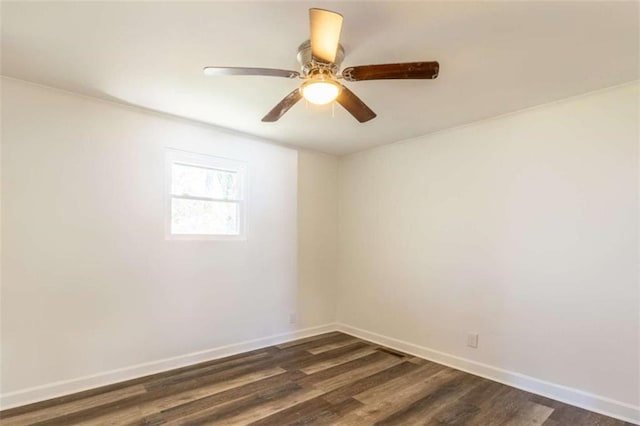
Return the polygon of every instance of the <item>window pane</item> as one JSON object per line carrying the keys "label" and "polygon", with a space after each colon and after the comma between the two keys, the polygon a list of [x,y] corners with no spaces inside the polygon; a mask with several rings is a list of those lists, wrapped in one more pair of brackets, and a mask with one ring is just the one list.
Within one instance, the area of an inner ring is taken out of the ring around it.
{"label": "window pane", "polygon": [[174,163],[172,166],[172,195],[189,195],[193,196],[223,199],[238,199],[238,174],[235,172],[211,169]]}
{"label": "window pane", "polygon": [[227,202],[193,200],[173,198],[171,208],[171,234],[231,235],[239,235],[239,207],[237,203]]}

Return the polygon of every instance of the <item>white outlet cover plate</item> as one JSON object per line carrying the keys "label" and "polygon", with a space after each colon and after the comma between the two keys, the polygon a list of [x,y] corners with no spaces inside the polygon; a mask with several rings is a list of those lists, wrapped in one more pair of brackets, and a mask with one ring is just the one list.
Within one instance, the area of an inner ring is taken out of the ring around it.
{"label": "white outlet cover plate", "polygon": [[476,333],[468,333],[467,338],[467,346],[474,348],[477,348],[478,346],[478,334]]}

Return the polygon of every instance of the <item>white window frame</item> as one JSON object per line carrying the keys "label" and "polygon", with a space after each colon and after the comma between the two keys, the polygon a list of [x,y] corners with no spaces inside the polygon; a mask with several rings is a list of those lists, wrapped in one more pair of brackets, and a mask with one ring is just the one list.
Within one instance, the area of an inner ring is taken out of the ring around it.
{"label": "white window frame", "polygon": [[[202,240],[225,241],[247,241],[247,162],[221,157],[172,149],[166,149],[165,210],[165,239],[170,240]],[[232,202],[238,204],[238,227],[239,233],[235,235],[217,234],[172,234],[172,202],[173,198],[207,201],[215,201]],[[181,164],[196,167],[237,173],[238,179],[238,200],[232,200],[204,197],[172,194],[172,164]]]}

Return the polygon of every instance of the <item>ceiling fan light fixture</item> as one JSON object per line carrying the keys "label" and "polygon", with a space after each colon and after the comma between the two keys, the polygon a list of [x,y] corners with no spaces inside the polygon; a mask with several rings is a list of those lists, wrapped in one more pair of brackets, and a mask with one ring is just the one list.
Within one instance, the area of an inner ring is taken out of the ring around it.
{"label": "ceiling fan light fixture", "polygon": [[298,47],[297,59],[301,67],[300,71],[296,71],[268,68],[244,67],[225,67],[213,66],[204,68],[204,74],[214,76],[266,76],[302,79],[304,82],[289,93],[262,118],[262,122],[276,122],[303,98],[309,103],[320,105],[330,104],[334,101],[340,105],[360,123],[365,123],[375,118],[376,114],[346,86],[338,80],[352,82],[374,80],[394,80],[435,79],[439,72],[439,63],[435,61],[407,62],[353,66],[340,70],[344,57],[344,49],[340,42],[343,19],[341,14],[326,9],[309,8],[310,38]]}
{"label": "ceiling fan light fixture", "polygon": [[309,102],[314,104],[321,105],[327,104],[335,100],[339,94],[340,88],[336,83],[329,79],[317,78],[304,82],[300,89],[304,98]]}

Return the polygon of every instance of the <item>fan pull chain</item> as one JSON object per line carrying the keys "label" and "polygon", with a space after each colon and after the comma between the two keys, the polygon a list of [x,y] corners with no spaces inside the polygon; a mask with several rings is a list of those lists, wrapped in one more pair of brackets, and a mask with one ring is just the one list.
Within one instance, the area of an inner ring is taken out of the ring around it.
{"label": "fan pull chain", "polygon": [[335,102],[336,101],[332,102],[332,118],[335,118]]}

